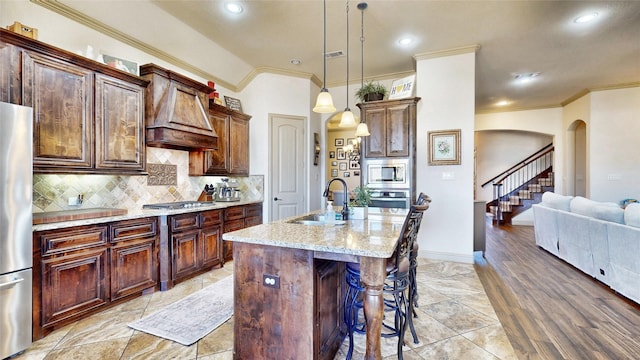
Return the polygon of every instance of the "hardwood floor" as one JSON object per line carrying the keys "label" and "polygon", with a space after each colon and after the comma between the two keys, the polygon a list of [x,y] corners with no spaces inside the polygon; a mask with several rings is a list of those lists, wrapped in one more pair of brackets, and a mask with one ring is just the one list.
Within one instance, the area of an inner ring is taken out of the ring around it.
{"label": "hardwood floor", "polygon": [[519,359],[640,359],[640,306],[617,294],[603,284],[535,245],[534,231],[532,226],[494,226],[487,221],[487,248],[484,259],[477,253],[475,261],[476,271]]}

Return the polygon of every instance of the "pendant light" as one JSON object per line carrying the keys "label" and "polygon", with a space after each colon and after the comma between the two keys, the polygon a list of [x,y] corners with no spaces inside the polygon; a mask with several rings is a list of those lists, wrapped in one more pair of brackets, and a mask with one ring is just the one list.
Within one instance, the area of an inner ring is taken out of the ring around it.
{"label": "pendant light", "polygon": [[340,127],[352,127],[356,126],[354,116],[349,107],[349,51],[349,0],[347,0],[346,7],[347,20],[346,23],[346,33],[347,37],[346,46],[346,83],[346,107],[342,115],[341,120],[339,124]]}
{"label": "pendant light", "polygon": [[[368,7],[367,3],[363,2],[358,4],[357,7],[361,12],[361,35],[360,39],[361,43],[361,87],[365,86],[364,85],[364,43],[365,39],[364,34],[364,10]],[[361,137],[370,136],[370,131],[369,133],[368,127],[366,123],[361,122],[357,125],[355,136],[359,138]]]}
{"label": "pendant light", "polygon": [[319,113],[332,113],[336,111],[331,95],[326,87],[326,0],[324,0],[324,15],[323,26],[324,30],[323,37],[323,86],[317,98],[316,104],[312,111]]}

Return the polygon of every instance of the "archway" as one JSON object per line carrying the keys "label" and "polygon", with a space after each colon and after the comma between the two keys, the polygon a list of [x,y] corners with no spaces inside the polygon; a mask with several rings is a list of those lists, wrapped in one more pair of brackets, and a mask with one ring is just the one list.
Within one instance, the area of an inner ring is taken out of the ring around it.
{"label": "archway", "polygon": [[567,184],[572,188],[568,193],[577,196],[587,197],[587,185],[588,181],[587,162],[587,126],[585,122],[581,120],[576,120],[569,126],[567,140],[568,160],[567,173],[569,177]]}

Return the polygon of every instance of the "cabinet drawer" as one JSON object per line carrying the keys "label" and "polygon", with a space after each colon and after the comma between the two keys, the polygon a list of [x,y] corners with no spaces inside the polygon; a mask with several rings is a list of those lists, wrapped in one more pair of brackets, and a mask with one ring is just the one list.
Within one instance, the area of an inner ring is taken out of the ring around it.
{"label": "cabinet drawer", "polygon": [[242,229],[244,228],[244,219],[237,219],[239,220],[225,221],[224,224],[224,233]]}
{"label": "cabinet drawer", "polygon": [[69,229],[36,233],[40,244],[43,256],[51,255],[79,249],[101,246],[106,246],[108,242],[108,229],[106,225],[104,226],[92,226],[76,227]]}
{"label": "cabinet drawer", "polygon": [[220,210],[213,210],[209,211],[205,211],[201,213],[201,221],[202,227],[204,227],[219,224],[222,222],[222,211]]}
{"label": "cabinet drawer", "polygon": [[257,225],[262,224],[262,217],[260,216],[255,216],[253,217],[246,217],[244,223],[245,227],[249,227]]}
{"label": "cabinet drawer", "polygon": [[261,217],[262,215],[262,204],[255,204],[253,205],[249,205],[245,207],[245,217]]}
{"label": "cabinet drawer", "polygon": [[156,217],[145,218],[122,221],[111,224],[111,242],[114,243],[122,241],[156,236],[157,232],[157,226]]}
{"label": "cabinet drawer", "polygon": [[235,207],[226,208],[224,211],[224,220],[230,220],[241,219],[245,217],[245,215],[244,206],[233,206]]}
{"label": "cabinet drawer", "polygon": [[200,213],[188,213],[179,215],[171,216],[170,224],[172,232],[177,232],[189,230],[194,229],[199,229],[201,222]]}

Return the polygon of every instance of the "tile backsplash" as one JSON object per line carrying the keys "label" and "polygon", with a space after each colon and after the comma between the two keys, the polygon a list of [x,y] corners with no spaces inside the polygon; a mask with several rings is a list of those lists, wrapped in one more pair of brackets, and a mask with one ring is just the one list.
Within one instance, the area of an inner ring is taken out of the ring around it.
{"label": "tile backsplash", "polygon": [[[33,212],[42,212],[78,209],[78,206],[68,204],[68,199],[83,194],[83,203],[80,208],[106,207],[111,208],[141,208],[143,204],[189,200],[196,200],[206,184],[217,184],[222,177],[218,176],[204,176],[192,177],[188,176],[188,152],[184,151],[156,148],[147,148],[147,164],[156,164],[173,165],[177,167],[176,175],[177,183],[170,181],[171,185],[154,185],[148,183],[148,176],[51,174],[34,174],[33,185]],[[235,177],[240,186],[242,199],[263,201],[264,186],[264,175],[253,175],[248,177]]]}

